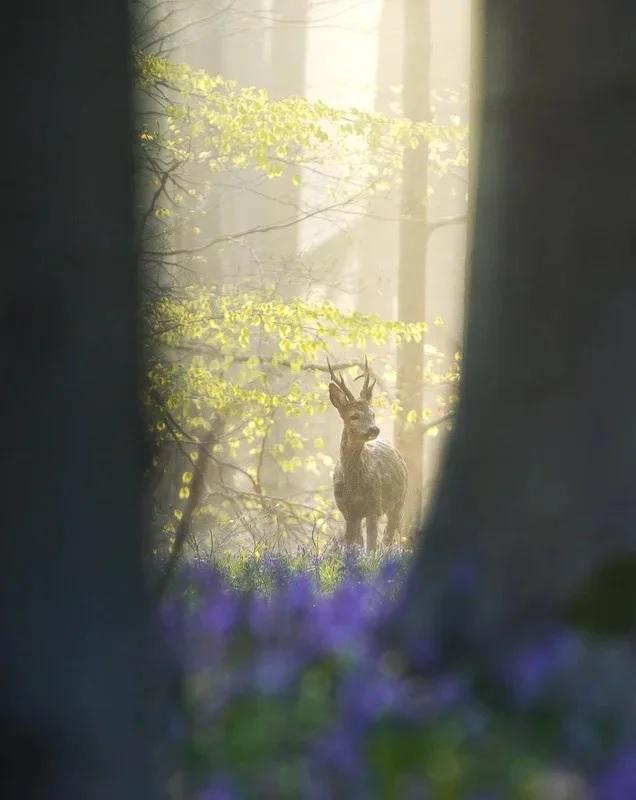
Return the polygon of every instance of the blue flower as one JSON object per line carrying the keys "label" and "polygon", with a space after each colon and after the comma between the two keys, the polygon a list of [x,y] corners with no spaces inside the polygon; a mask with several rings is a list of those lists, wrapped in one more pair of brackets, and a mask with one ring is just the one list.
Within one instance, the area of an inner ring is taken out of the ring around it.
{"label": "blue flower", "polygon": [[560,675],[575,662],[580,653],[580,641],[575,633],[560,628],[556,628],[549,631],[536,634],[515,647],[509,657],[504,658],[503,675],[504,682],[512,692],[512,696],[520,705],[525,706],[537,702]]}
{"label": "blue flower", "polygon": [[627,800],[636,797],[636,747],[621,752],[597,780],[595,796],[596,800]]}
{"label": "blue flower", "polygon": [[[563,763],[578,781],[593,777],[598,800],[621,800],[636,796],[636,656],[629,640],[590,640],[562,626],[545,627],[504,642],[491,660],[477,653],[470,664],[449,663],[435,638],[411,638],[408,651],[387,649],[386,624],[395,612],[394,598],[407,562],[393,551],[378,563],[355,551],[325,556],[301,555],[291,560],[270,554],[258,559],[185,565],[171,595],[160,607],[160,620],[172,655],[184,677],[184,712],[173,735],[193,758],[187,762],[196,773],[187,777],[204,785],[194,800],[232,800],[239,797],[280,796],[280,800],[298,796],[313,800],[365,800],[378,797],[377,764],[369,748],[382,740],[376,732],[404,731],[405,761],[389,746],[380,759],[391,781],[391,758],[399,779],[399,797],[421,800],[436,789],[408,766],[427,754],[452,750],[461,763],[461,787],[453,797],[468,800],[513,796],[519,787],[500,759],[519,760],[543,770]],[[477,574],[465,560],[450,569],[446,586],[459,611],[469,606]],[[250,746],[255,769],[233,762],[237,742],[249,742],[256,721],[263,729]],[[545,741],[545,709],[554,717],[549,743]],[[320,591],[321,573],[329,590]],[[276,794],[284,784],[292,794]],[[215,773],[220,762],[224,775]]]}
{"label": "blue flower", "polygon": [[226,778],[220,777],[216,777],[205,786],[196,796],[196,800],[235,800],[238,796],[233,788],[232,783]]}

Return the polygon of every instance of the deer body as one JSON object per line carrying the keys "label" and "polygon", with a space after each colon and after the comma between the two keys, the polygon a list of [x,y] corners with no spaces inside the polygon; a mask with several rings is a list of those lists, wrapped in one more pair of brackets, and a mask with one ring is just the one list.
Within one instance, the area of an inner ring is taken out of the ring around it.
{"label": "deer body", "polygon": [[338,410],[344,423],[339,460],[334,471],[334,493],[337,506],[345,518],[346,528],[345,539],[347,544],[363,545],[361,526],[362,520],[366,518],[367,550],[375,550],[379,517],[386,514],[387,518],[385,542],[390,544],[400,524],[407,486],[407,469],[401,454],[387,442],[378,438],[379,430],[375,424],[375,416],[370,404],[374,383],[370,387],[368,367],[365,360],[365,384],[357,400],[347,387],[341,375],[337,379],[330,367],[332,381],[329,386],[331,402]]}

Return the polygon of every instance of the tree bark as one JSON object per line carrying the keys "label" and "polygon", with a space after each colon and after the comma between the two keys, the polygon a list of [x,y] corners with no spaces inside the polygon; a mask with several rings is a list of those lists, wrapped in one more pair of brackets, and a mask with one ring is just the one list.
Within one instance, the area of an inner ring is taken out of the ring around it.
{"label": "tree bark", "polygon": [[[268,82],[273,98],[278,99],[304,96],[306,88],[306,69],[308,34],[310,15],[307,0],[273,0],[271,11],[272,21],[270,36],[270,61],[268,67]],[[290,176],[276,180],[264,190],[275,199],[261,203],[261,216],[258,224],[275,225],[289,220],[301,213],[302,195],[300,187],[293,186]],[[294,271],[300,248],[300,225],[293,225],[283,229],[264,234],[263,242],[268,251],[289,262],[290,272]],[[280,200],[287,205],[276,204],[276,199]]]}
{"label": "tree bark", "polygon": [[4,123],[3,289],[0,304],[3,377],[0,405],[3,433],[0,461],[2,528],[0,536],[0,727],[3,798],[59,798],[65,800],[142,800],[153,796],[148,725],[149,633],[145,606],[140,501],[142,453],[138,400],[137,277],[133,253],[129,46],[126,2],[71,0],[63,4],[39,3],[13,7],[9,67],[4,70],[3,100],[10,112]]}
{"label": "tree bark", "polygon": [[[484,0],[481,68],[483,88],[479,125],[478,177],[469,290],[462,397],[436,502],[396,619],[406,640],[413,642],[432,632],[454,630],[461,641],[482,646],[523,627],[566,612],[574,592],[605,562],[636,551],[636,373],[633,367],[636,336],[636,289],[634,209],[636,205],[636,55],[632,32],[636,24],[636,6],[615,0],[606,3],[554,1],[548,11],[543,4]],[[466,564],[471,568],[476,591],[458,612],[455,603],[458,575],[466,588]]]}
{"label": "tree bark", "polygon": [[[401,211],[401,219],[399,228],[398,301],[397,315],[399,320],[406,322],[419,322],[425,319],[425,287],[428,232],[427,227],[428,147],[423,143],[415,150],[407,149],[404,156]],[[405,524],[417,522],[422,502],[424,433],[421,416],[423,405],[422,369],[424,353],[423,342],[408,342],[397,350],[397,397],[404,411],[402,417],[397,420],[395,434],[396,445],[405,459],[409,473],[409,486],[405,508]],[[403,112],[406,117],[415,121],[430,120],[429,73],[431,52],[429,0],[404,0]],[[416,410],[418,420],[412,424],[405,422],[405,416],[409,410]]]}
{"label": "tree bark", "polygon": [[[354,238],[356,250],[355,260],[359,274],[356,295],[357,310],[365,314],[374,314],[389,320],[395,315],[395,304],[397,289],[397,271],[398,225],[394,222],[399,215],[400,194],[396,191],[387,195],[383,192],[371,194],[366,202],[366,210],[369,216],[352,225],[347,231],[347,236]],[[402,81],[403,3],[392,0],[383,0],[377,30],[377,51],[374,108],[377,112],[387,115],[393,114],[392,103],[399,97],[396,93]],[[385,354],[385,346],[370,346],[368,352],[372,354]]]}

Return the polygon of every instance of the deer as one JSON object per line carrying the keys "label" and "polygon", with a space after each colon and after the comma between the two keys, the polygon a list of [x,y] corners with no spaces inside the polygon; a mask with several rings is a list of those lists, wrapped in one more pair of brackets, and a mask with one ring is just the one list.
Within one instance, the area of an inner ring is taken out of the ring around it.
{"label": "deer", "polygon": [[337,410],[343,422],[339,459],[334,470],[333,485],[336,504],[345,519],[345,544],[364,546],[361,528],[362,519],[366,519],[366,545],[369,552],[376,550],[379,518],[386,514],[387,522],[383,543],[390,545],[400,527],[408,480],[407,467],[401,454],[388,442],[378,437],[380,433],[371,404],[376,378],[371,383],[367,357],[365,355],[364,372],[354,380],[365,378],[358,399],[347,386],[341,372],[337,376],[327,358],[327,363],[330,375],[329,392],[330,401]]}

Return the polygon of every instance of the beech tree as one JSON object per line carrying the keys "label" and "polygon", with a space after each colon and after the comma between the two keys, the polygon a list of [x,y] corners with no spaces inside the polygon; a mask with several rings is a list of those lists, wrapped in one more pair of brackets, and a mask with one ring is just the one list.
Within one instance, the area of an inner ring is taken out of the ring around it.
{"label": "beech tree", "polygon": [[0,606],[0,737],[2,741],[2,797],[141,800],[151,796],[150,741],[147,700],[150,693],[149,632],[145,610],[141,513],[142,438],[138,405],[137,272],[133,252],[132,160],[127,3],[102,3],[95,0],[72,0],[66,3],[14,7],[11,24],[11,69],[4,72],[3,97],[11,113],[4,124],[3,292],[0,300],[3,382],[0,404],[4,429],[0,460],[2,507]]}
{"label": "beech tree", "polygon": [[[404,155],[399,242],[398,286],[397,291],[398,319],[410,322],[426,319],[425,298],[426,264],[428,237],[427,206],[428,174],[428,146],[423,146],[405,151]],[[406,517],[419,522],[418,508],[422,506],[422,489],[424,480],[423,457],[425,426],[420,421],[423,405],[423,383],[424,341],[411,341],[397,352],[397,397],[404,408],[415,409],[418,421],[415,425],[408,425],[404,417],[396,417],[396,445],[405,458],[409,471],[409,491],[407,496]],[[429,120],[431,116],[429,91],[431,47],[430,34],[430,4],[421,0],[405,0],[404,11],[403,103],[406,117],[418,121]]]}
{"label": "beech tree", "polygon": [[[484,644],[545,619],[567,614],[573,598],[592,586],[597,569],[636,551],[636,458],[633,351],[636,334],[636,280],[633,211],[636,199],[636,50],[633,43],[636,6],[616,0],[601,4],[593,2],[515,3],[484,0],[477,12],[483,19],[479,64],[482,86],[479,108],[478,177],[476,186],[462,396],[437,498],[425,529],[415,567],[396,619],[407,642],[434,630],[452,632],[460,641]],[[458,579],[467,590],[471,571],[475,590],[463,607],[456,606]]]}
{"label": "beech tree", "polygon": [[[207,260],[216,248],[293,227],[307,219],[387,191],[403,171],[403,152],[428,152],[427,142],[447,145],[447,152],[430,155],[431,170],[443,173],[452,162],[464,163],[466,127],[354,109],[343,110],[296,96],[272,98],[265,90],[241,87],[230,80],[140,50],[134,54],[139,96],[154,109],[152,125],[143,111],[137,118],[137,160],[140,182],[146,190],[139,209],[146,329],[149,435],[157,447],[153,467],[158,549],[170,550],[189,508],[196,536],[187,537],[192,549],[204,552],[239,546],[292,548],[300,544],[323,547],[342,526],[333,503],[329,471],[334,466],[325,439],[310,420],[327,410],[326,353],[354,379],[368,345],[386,351],[382,357],[372,357],[372,369],[383,374],[389,366],[389,346],[422,354],[422,338],[427,326],[412,309],[399,323],[373,315],[340,311],[301,270],[280,259],[281,248],[274,248],[276,269],[287,275],[282,289],[270,284],[262,275],[211,280]],[[307,167],[320,171],[321,199],[314,210],[294,211],[292,217],[213,237],[205,233],[215,212],[208,196],[225,173],[265,176],[277,193],[276,185],[301,187]],[[409,435],[424,435],[421,404],[391,399],[392,375],[375,401],[395,418],[402,416]],[[456,360],[434,350],[420,376],[430,385],[454,385],[459,372]],[[199,504],[189,502],[199,443],[214,429],[208,460],[210,465]],[[288,295],[299,280],[304,288],[294,299]]]}

